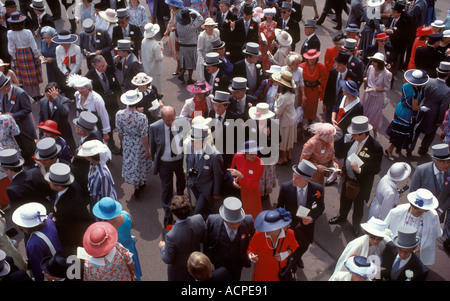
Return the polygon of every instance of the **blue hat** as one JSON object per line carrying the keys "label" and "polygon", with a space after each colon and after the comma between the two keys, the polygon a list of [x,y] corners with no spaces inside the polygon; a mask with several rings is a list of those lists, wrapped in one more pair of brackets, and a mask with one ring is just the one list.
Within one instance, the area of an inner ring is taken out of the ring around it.
{"label": "blue hat", "polygon": [[183,8],[184,6],[183,1],[181,0],[165,0],[165,3],[168,5],[179,8]]}
{"label": "blue hat", "polygon": [[414,69],[409,69],[411,70],[407,70],[404,74],[404,77],[406,81],[413,85],[419,86],[423,85],[427,83],[429,79],[429,77],[425,71],[424,70]]}
{"label": "blue hat", "polygon": [[275,208],[277,209],[263,211],[256,217],[254,225],[256,230],[260,232],[268,232],[280,229],[285,227],[291,223],[292,219],[290,212],[289,212],[282,208]]}
{"label": "blue hat", "polygon": [[104,197],[98,202],[94,205],[93,210],[94,215],[99,218],[103,220],[108,220],[113,218],[119,215],[122,210],[122,205],[117,201],[109,197]]}
{"label": "blue hat", "polygon": [[359,275],[361,277],[368,279],[372,279],[376,276],[377,270],[377,268],[375,264],[367,259],[366,257],[360,256],[352,256],[344,263],[345,267],[352,273]]}
{"label": "blue hat", "polygon": [[345,81],[347,80],[340,80],[339,83],[342,89],[354,96],[358,96],[359,94],[359,90],[355,82],[351,80]]}
{"label": "blue hat", "polygon": [[346,28],[345,27],[345,31],[357,33],[361,32],[360,31],[359,27],[355,24],[348,24]]}

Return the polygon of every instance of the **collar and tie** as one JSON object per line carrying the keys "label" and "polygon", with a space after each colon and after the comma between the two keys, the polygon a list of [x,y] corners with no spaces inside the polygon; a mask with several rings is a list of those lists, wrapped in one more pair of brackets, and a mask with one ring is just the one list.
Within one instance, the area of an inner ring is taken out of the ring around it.
{"label": "collar and tie", "polygon": [[172,144],[171,144],[174,138],[173,131],[172,133],[171,127],[168,127],[169,133],[169,137],[170,137],[169,141],[169,145],[171,154],[172,159],[173,158],[177,156],[173,151],[172,146]]}

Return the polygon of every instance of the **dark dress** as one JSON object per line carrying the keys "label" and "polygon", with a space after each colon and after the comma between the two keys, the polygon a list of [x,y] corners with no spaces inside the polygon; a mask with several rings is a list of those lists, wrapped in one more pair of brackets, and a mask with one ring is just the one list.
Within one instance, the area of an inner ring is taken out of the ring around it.
{"label": "dark dress", "polygon": [[47,78],[49,83],[55,81],[55,74],[54,70],[57,68],[56,57],[56,47],[59,45],[51,41],[49,47],[46,42],[43,38],[41,41],[41,55],[42,55],[47,58],[51,58],[54,60],[50,63],[46,63]]}

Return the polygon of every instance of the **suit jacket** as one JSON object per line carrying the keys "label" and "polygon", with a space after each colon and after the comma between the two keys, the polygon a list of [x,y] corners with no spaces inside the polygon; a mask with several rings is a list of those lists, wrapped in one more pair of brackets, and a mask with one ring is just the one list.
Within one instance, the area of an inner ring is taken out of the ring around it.
{"label": "suit jacket", "polygon": [[122,87],[122,91],[125,92],[129,90],[133,90],[136,88],[131,82],[134,76],[141,72],[144,72],[142,64],[139,62],[136,56],[132,53],[127,57],[125,66],[123,66],[124,58],[123,58],[115,65],[117,69],[122,71],[123,77],[121,87]]}
{"label": "suit jacket", "polygon": [[[230,246],[232,242],[229,240],[220,239],[220,237],[228,237],[224,223],[224,221],[220,214],[210,214],[206,221],[206,229],[203,244],[203,252],[209,257],[216,268],[224,266],[228,268],[235,275],[234,271],[238,270],[240,276],[241,267],[250,267],[251,265],[250,261],[247,255],[248,246],[255,232],[253,217],[247,213],[238,228],[235,239],[238,239],[239,246],[237,254],[230,254]],[[237,281],[240,279],[233,279]]]}
{"label": "suit jacket", "polygon": [[364,64],[360,59],[354,56],[351,56],[350,61],[349,61],[347,66],[348,70],[352,71],[356,76],[355,84],[356,83],[358,87],[358,88],[362,85],[364,78],[365,65]]}
{"label": "suit jacket", "polygon": [[417,0],[417,1],[413,6],[409,8],[407,13],[410,17],[412,24],[413,27],[416,28],[420,27],[424,22],[425,15],[427,14],[427,10],[428,6],[426,0]]}
{"label": "suit jacket", "polygon": [[113,66],[114,63],[111,52],[113,48],[112,40],[109,33],[105,30],[101,29],[96,29],[91,39],[91,35],[84,33],[86,32],[81,32],[79,36],[80,38],[79,47],[80,45],[81,52],[87,61],[87,66],[89,69],[93,69],[91,62],[94,56],[95,55],[91,55],[88,59],[86,56],[86,52],[96,53],[94,52],[101,49],[102,55],[105,59],[108,65]]}
{"label": "suit jacket", "polygon": [[[387,22],[386,29],[392,29],[393,33],[389,35],[389,40],[390,44],[394,47],[394,49],[397,54],[402,52],[406,47],[407,42],[408,42],[411,31],[410,25],[408,20],[409,20],[406,14],[402,13],[398,20],[393,28],[392,27],[393,18],[390,16]],[[414,35],[415,37],[415,30]]]}
{"label": "suit jacket", "polygon": [[381,267],[384,268],[381,272],[381,276],[383,280],[388,281],[405,281],[407,278],[405,272],[406,270],[410,270],[413,272],[413,276],[410,281],[425,281],[428,274],[428,270],[414,252],[412,253],[410,258],[408,262],[403,266],[396,279],[391,279],[391,273],[394,262],[398,253],[397,248],[391,240],[386,246],[382,254],[382,263]]}
{"label": "suit jacket", "polygon": [[[139,27],[130,23],[129,24],[129,35],[130,39],[134,42],[134,45],[132,45],[133,49],[133,53],[138,57],[139,51],[141,48],[143,37],[142,33]],[[113,29],[112,38],[112,42],[114,47],[117,47],[117,41],[124,38],[123,33],[122,27],[118,26],[114,26]]]}
{"label": "suit jacket", "polygon": [[[373,56],[374,54],[378,52],[378,46],[376,45],[368,45],[367,49],[366,50],[365,55],[363,55],[363,61],[365,65],[368,65],[369,61],[369,57]],[[386,58],[385,56],[386,60],[387,63],[391,63],[393,62],[394,54],[394,49],[392,45],[388,44],[386,44],[385,46]]]}
{"label": "suit jacket", "polygon": [[359,28],[361,25],[361,21],[364,11],[364,5],[362,0],[351,0],[348,18],[347,25],[352,24],[356,24]]}
{"label": "suit jacket", "polygon": [[240,114],[238,114],[238,100],[236,99],[232,96],[229,97],[230,103],[228,109],[234,112],[237,116],[245,121],[249,119],[250,117],[248,113],[249,109],[251,106],[255,106],[258,102],[257,98],[249,94],[246,94],[246,96],[244,110],[245,111]]}
{"label": "suit jacket", "polygon": [[237,62],[245,57],[241,50],[245,48],[246,43],[251,42],[259,43],[259,22],[252,18],[251,17],[250,22],[249,29],[246,35],[245,30],[245,25],[244,20],[242,18],[235,20],[235,27],[233,31],[229,31],[224,40],[225,40],[227,44],[227,48],[230,53],[230,58],[232,62]]}
{"label": "suit jacket", "polygon": [[[330,71],[325,89],[323,103],[328,106],[329,105],[334,106],[340,94],[342,94],[342,90],[339,85],[336,84],[337,82],[339,72],[333,67]],[[346,72],[345,80],[346,80],[350,79],[356,82],[357,78],[356,74],[352,71],[348,69],[347,70],[347,74]],[[336,91],[337,86],[338,87],[339,87],[338,91]]]}
{"label": "suit jacket", "polygon": [[443,189],[442,192],[434,172],[433,162],[427,162],[417,166],[412,176],[410,188],[410,191],[413,192],[420,188],[424,188],[430,191],[433,195],[439,199],[442,199],[441,192],[444,196]]}
{"label": "suit jacket", "polygon": [[20,129],[21,135],[24,135],[29,138],[33,139],[37,139],[36,131],[30,114],[32,113],[32,108],[29,95],[21,88],[11,85],[11,89],[12,89],[10,98],[7,101],[5,95],[0,93],[0,98],[2,106],[0,109],[3,113],[12,113],[15,120]]}
{"label": "suit jacket", "polygon": [[315,33],[308,41],[304,40],[306,41],[302,44],[301,51],[300,51],[302,55],[306,52],[311,49],[315,49],[320,52],[320,48],[321,44],[319,39]]}
{"label": "suit jacket", "polygon": [[422,133],[429,134],[435,132],[439,126],[439,125],[443,123],[445,117],[445,113],[449,107],[450,99],[450,88],[444,80],[437,79],[431,78],[423,87],[421,91],[422,98],[420,104],[429,108],[430,110],[426,112],[419,111],[417,118],[419,125],[418,127]]}
{"label": "suit jacket", "polygon": [[41,20],[38,16],[39,28],[39,33],[41,29],[46,26],[51,26],[49,27],[55,28],[55,24],[51,15],[47,13],[45,13]]}
{"label": "suit jacket", "polygon": [[171,230],[165,235],[165,245],[160,248],[161,259],[168,265],[168,281],[187,281],[192,279],[187,269],[187,261],[192,252],[196,251],[200,251],[200,243],[202,242],[206,228],[206,226],[202,216],[197,214],[198,215],[191,216],[184,220],[176,222]]}
{"label": "suit jacket", "polygon": [[[291,46],[293,50],[295,49],[295,45],[300,41],[301,37],[299,22],[294,19],[295,18],[290,17],[286,25],[285,30],[287,32],[291,35],[292,39],[292,43]],[[281,17],[277,19],[277,28],[282,29],[283,21]]]}
{"label": "suit jacket", "polygon": [[267,78],[264,68],[261,61],[258,60],[256,64],[255,65],[256,77],[256,81],[254,89],[251,89],[250,79],[248,73],[247,66],[244,58],[234,64],[233,73],[233,78],[236,77],[243,77],[247,79],[248,80],[247,85],[250,89],[246,92],[249,94],[253,94],[259,87],[262,81]]}
{"label": "suit jacket", "polygon": [[295,231],[303,231],[311,242],[313,241],[314,233],[314,226],[315,222],[322,214],[325,208],[323,192],[323,186],[311,181],[307,185],[306,203],[305,207],[311,210],[307,215],[313,218],[313,223],[304,226],[302,219],[296,215],[298,207],[297,187],[293,185],[292,179],[281,184],[277,203],[277,207],[281,207],[290,212],[293,219],[289,227]]}
{"label": "suit jacket", "polygon": [[71,100],[63,95],[60,95],[52,101],[54,109],[52,113],[49,107],[49,101],[47,97],[40,99],[39,119],[39,123],[48,120],[52,120],[56,122],[58,126],[58,131],[60,131],[62,138],[66,141],[73,151],[75,147],[75,143],[72,130],[72,126],[68,119],[71,107]]}
{"label": "suit jacket", "polygon": [[[356,180],[360,185],[360,191],[359,196],[367,202],[369,199],[372,188],[375,175],[379,173],[381,168],[381,163],[383,155],[383,149],[381,145],[371,136],[369,136],[366,142],[361,149],[361,151],[357,155],[364,163],[361,167],[361,171],[359,174],[355,172]],[[352,145],[354,141],[353,140],[347,143],[346,143],[338,150],[336,150],[336,158],[345,158],[347,161],[347,154]],[[346,174],[346,169],[344,165],[343,170]]]}
{"label": "suit jacket", "polygon": [[214,96],[215,91],[220,90],[218,91],[223,91],[228,92],[228,88],[231,83],[231,78],[225,74],[223,70],[220,67],[215,78],[214,79],[213,83],[211,83],[211,77],[212,75],[205,70],[204,74],[205,76],[205,81],[209,83],[213,88],[211,92]]}
{"label": "suit jacket", "polygon": [[[116,112],[119,108],[118,100],[122,93],[119,81],[116,77],[114,67],[108,65],[105,73],[109,86],[109,91],[105,91],[102,84],[102,80],[94,68],[88,71],[86,77],[92,80],[93,90],[100,94],[104,101],[106,109],[110,112]],[[116,116],[110,116],[113,120]]]}
{"label": "suit jacket", "polygon": [[[195,155],[191,144],[191,153],[185,154],[186,158],[186,170],[196,169],[198,171],[196,176],[190,176],[188,172],[187,183],[188,187],[192,190],[201,193],[208,201],[212,201],[212,195],[217,196],[221,194],[221,186],[223,178],[223,159],[221,154],[214,150],[211,146],[207,144],[205,152],[204,151],[196,164],[195,162]],[[205,157],[207,155],[210,157]]]}
{"label": "suit jacket", "polygon": [[445,55],[436,48],[428,45],[426,46],[422,46],[417,48],[415,54],[415,58],[414,62],[417,69],[425,70],[431,78],[436,78],[436,68],[439,67],[441,61],[445,61]]}
{"label": "suit jacket", "polygon": [[[302,9],[300,3],[299,3],[295,1],[290,1],[292,4],[292,8],[296,11],[292,11],[290,16],[298,22],[300,22],[302,19]],[[279,18],[281,14],[280,13],[283,2],[285,2],[285,0],[279,0],[278,3],[277,14],[275,15],[276,19],[274,17],[274,20],[278,19],[278,16]]]}

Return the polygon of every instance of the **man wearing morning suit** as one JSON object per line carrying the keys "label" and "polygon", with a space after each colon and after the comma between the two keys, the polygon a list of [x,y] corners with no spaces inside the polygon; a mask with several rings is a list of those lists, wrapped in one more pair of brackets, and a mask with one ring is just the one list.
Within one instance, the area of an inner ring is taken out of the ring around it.
{"label": "man wearing morning suit", "polygon": [[122,71],[122,81],[121,86],[123,94],[124,93],[129,90],[132,90],[136,88],[131,82],[135,75],[141,72],[144,72],[142,65],[138,60],[136,56],[133,52],[133,49],[129,40],[120,40],[116,42],[118,46],[114,49],[118,51],[118,56],[115,57],[116,61],[115,68]]}
{"label": "man wearing morning suit", "polygon": [[95,26],[92,19],[85,19],[82,24],[84,31],[79,34],[80,38],[80,46],[81,52],[86,59],[87,66],[90,71],[93,68],[92,63],[93,58],[97,55],[102,55],[110,66],[113,66],[113,59],[111,53],[113,47],[111,38],[109,34],[106,30],[98,29]]}
{"label": "man wearing morning suit", "polygon": [[205,62],[202,63],[205,68],[205,72],[204,73],[205,77],[205,81],[213,88],[211,93],[214,93],[219,90],[222,91],[226,91],[230,83],[229,77],[225,75],[224,71],[222,69],[222,63],[219,53],[215,52],[210,52],[205,55]]}
{"label": "man wearing morning suit", "polygon": [[220,199],[221,188],[221,184],[223,180],[223,162],[222,155],[217,152],[213,147],[206,142],[208,135],[209,127],[205,125],[202,126],[194,125],[191,130],[191,141],[189,149],[191,151],[185,155],[187,176],[187,184],[197,201],[194,212],[194,214],[200,214],[206,219],[210,212],[214,201]]}
{"label": "man wearing morning suit", "polygon": [[262,62],[258,59],[262,52],[259,49],[259,44],[251,42],[247,43],[245,49],[241,52],[245,54],[245,58],[239,61],[234,64],[233,73],[233,78],[238,77],[242,77],[247,79],[247,85],[248,89],[247,94],[253,94],[258,89],[260,84],[262,80],[266,79],[266,74],[262,65]]}
{"label": "man wearing morning suit", "polygon": [[[364,211],[364,201],[368,202],[370,195],[375,175],[380,171],[383,154],[383,150],[381,146],[370,134],[372,127],[365,116],[355,116],[351,121],[348,131],[352,136],[352,141],[344,144],[336,153],[336,157],[345,159],[343,168],[344,176],[341,189],[339,214],[329,220],[329,224],[338,224],[346,221],[349,212],[353,203],[353,214],[352,218],[353,228],[353,235],[358,236],[360,229],[360,225]],[[363,163],[361,166],[352,158],[360,158]]]}
{"label": "man wearing morning suit", "polygon": [[115,146],[113,131],[116,128],[115,123],[115,118],[116,114],[119,109],[119,105],[118,101],[121,94],[122,94],[120,85],[118,80],[116,77],[114,69],[111,65],[108,65],[106,59],[101,55],[96,55],[92,60],[92,68],[86,75],[87,78],[92,80],[93,90],[100,94],[105,103],[106,110],[107,110],[111,127],[109,134],[108,146],[113,154],[119,154],[120,152],[116,145]]}
{"label": "man wearing morning suit", "polygon": [[233,22],[237,20],[237,16],[230,9],[231,4],[231,0],[220,0],[219,3],[219,9],[216,14],[215,21],[217,23],[218,23],[217,27],[220,31],[220,38],[224,41],[229,42],[225,40],[229,38],[230,26],[230,21],[234,21]]}
{"label": "man wearing morning suit", "polygon": [[281,12],[281,17],[277,19],[277,28],[287,31],[291,36],[292,38],[292,42],[291,47],[292,51],[295,51],[296,44],[300,41],[301,37],[300,30],[299,21],[298,21],[291,17],[292,9],[293,11],[292,5],[293,4],[285,1],[283,3],[282,1]]}
{"label": "man wearing morning suit", "polygon": [[302,56],[306,52],[311,49],[315,49],[320,52],[321,43],[315,32],[316,26],[316,22],[317,21],[308,19],[305,23],[304,26],[304,32],[306,36],[305,40],[302,45],[300,52]]}
{"label": "man wearing morning suit", "polygon": [[71,100],[68,98],[60,94],[58,83],[52,82],[47,84],[45,88],[45,96],[40,101],[39,119],[39,123],[44,122],[47,120],[52,120],[56,122],[58,126],[58,130],[61,134],[61,137],[66,141],[73,152],[76,148],[75,140],[74,139],[71,125],[69,122],[68,117],[70,112],[71,104]]}
{"label": "man wearing morning suit", "polygon": [[174,123],[176,115],[174,108],[169,106],[164,106],[161,110],[161,119],[151,124],[149,134],[150,149],[153,163],[153,170],[155,175],[159,174],[161,181],[162,188],[161,193],[161,200],[164,211],[164,225],[165,227],[173,221],[171,212],[169,207],[174,194],[173,189],[173,178],[175,173],[176,179],[176,195],[183,195],[186,183],[183,167],[183,153],[179,141],[177,141],[179,132]]}
{"label": "man wearing morning suit", "polygon": [[138,26],[129,23],[129,16],[126,8],[117,10],[118,24],[120,26],[116,26],[113,28],[112,39],[113,46],[118,47],[118,41],[124,39],[129,39],[135,55],[137,58],[139,55],[139,50],[141,50],[141,46],[143,38],[142,32]]}
{"label": "man wearing morning suit", "polygon": [[242,50],[248,42],[259,43],[259,24],[256,20],[252,18],[253,10],[253,6],[250,4],[245,4],[243,18],[240,18],[235,21],[230,21],[230,31],[222,39],[227,43],[230,54],[230,60],[234,63],[244,58]]}
{"label": "man wearing morning suit", "polygon": [[411,30],[414,37],[415,35],[415,30],[411,28],[408,17],[404,11],[404,5],[396,3],[392,10],[392,14],[388,19],[385,32],[389,35],[389,43],[393,46],[394,50],[392,57],[393,61],[392,70],[392,74],[395,75],[397,71],[409,63],[409,59],[404,61],[404,55],[406,51],[411,35]]}
{"label": "man wearing morning suit", "polygon": [[[293,219],[290,228],[294,230],[296,240],[299,244],[299,248],[297,252],[296,257],[299,266],[303,269],[303,263],[301,257],[308,249],[309,245],[313,242],[314,236],[314,224],[323,212],[325,208],[322,185],[310,181],[317,169],[312,163],[307,160],[302,160],[299,164],[292,167],[293,171],[293,176],[292,180],[285,182],[281,185],[277,205],[277,207],[281,207],[290,212]],[[297,211],[300,206],[304,207],[310,210],[305,216],[297,216]]]}
{"label": "man wearing morning suit", "polygon": [[35,142],[34,142],[37,137],[35,128],[30,113],[32,113],[32,108],[29,95],[22,89],[10,83],[10,78],[6,77],[1,71],[0,76],[0,98],[1,104],[0,111],[4,114],[10,114],[15,120],[20,130],[20,134],[15,137],[21,152],[22,157],[25,159],[25,166],[29,166],[34,164],[34,160],[32,158],[36,149]]}
{"label": "man wearing morning suit", "polygon": [[436,70],[439,66],[441,62],[446,60],[445,53],[439,51],[439,45],[443,38],[443,33],[436,33],[428,35],[428,40],[426,46],[417,47],[415,55],[414,60],[416,68],[422,70],[426,71],[430,78],[436,78]]}
{"label": "man wearing morning suit", "polygon": [[244,212],[241,201],[235,197],[228,197],[223,201],[223,205],[219,208],[219,214],[213,214],[209,215],[206,221],[206,230],[203,245],[204,253],[209,257],[215,268],[225,267],[231,273],[233,281],[239,281],[241,276],[242,268],[251,266],[247,253],[248,246],[252,237],[255,232],[254,223],[252,216]]}
{"label": "man wearing morning suit", "polygon": [[428,269],[423,264],[419,258],[414,252],[414,251],[420,242],[420,238],[417,234],[417,230],[415,227],[406,225],[399,228],[398,231],[398,235],[391,241],[387,244],[382,254],[381,276],[383,281],[405,281],[410,277],[409,281],[425,281],[428,274]]}
{"label": "man wearing morning suit", "polygon": [[232,83],[228,89],[231,93],[230,98],[230,102],[229,109],[237,114],[238,118],[241,118],[244,122],[250,118],[249,113],[250,107],[257,105],[257,98],[252,95],[247,94],[248,89],[247,84],[247,79],[243,77],[237,77],[232,79]]}

